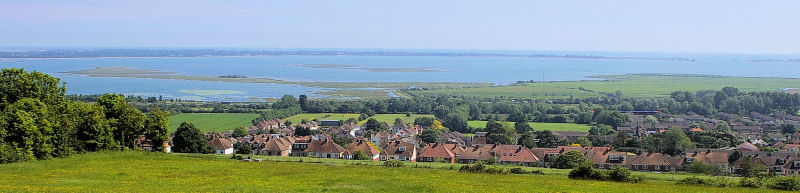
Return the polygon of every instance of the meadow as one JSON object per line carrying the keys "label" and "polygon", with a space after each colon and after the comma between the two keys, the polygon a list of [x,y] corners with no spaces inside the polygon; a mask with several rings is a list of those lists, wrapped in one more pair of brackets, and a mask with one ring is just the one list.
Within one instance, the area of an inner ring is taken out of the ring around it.
{"label": "meadow", "polygon": [[429,164],[432,168],[427,168],[425,163],[406,163],[406,167],[394,168],[379,166],[380,162],[306,158],[258,157],[267,159],[263,162],[245,162],[230,160],[230,156],[152,153],[136,151],[104,152],[81,154],[68,158],[16,163],[0,165],[0,190],[11,192],[643,192],[781,192],[768,189],[723,188],[686,185],[677,185],[675,181],[692,175],[676,174],[647,174],[634,171],[634,175],[642,175],[646,179],[640,183],[625,183],[568,179],[565,174],[568,170],[529,168],[542,170],[546,175],[491,174],[458,173],[458,164]]}
{"label": "meadow", "polygon": [[[309,121],[314,119],[321,120],[346,120],[352,118],[358,119],[359,114],[335,113],[303,113],[285,119],[295,123],[300,123],[304,119]],[[377,114],[371,117],[381,122],[385,122],[391,124],[393,124],[396,118],[401,118],[405,124],[413,124],[414,120],[418,117],[433,117],[433,114],[411,114],[411,116],[406,117],[406,114]],[[363,120],[358,123],[363,125],[368,120]]]}
{"label": "meadow", "polygon": [[252,120],[258,117],[258,114],[230,113],[184,113],[180,114],[169,116],[169,124],[171,131],[175,131],[182,122],[192,123],[203,132],[216,131],[223,131],[239,127],[244,127],[252,125]]}
{"label": "meadow", "polygon": [[[548,123],[532,122],[527,123],[536,131],[544,130],[559,131],[575,131],[588,132],[591,127],[592,126],[584,124],[566,123]],[[487,121],[468,121],[468,126],[478,128],[485,128]],[[514,123],[512,122],[502,122],[500,123],[506,126],[513,127]]]}
{"label": "meadow", "polygon": [[473,88],[439,89],[405,91],[411,94],[438,94],[488,98],[502,97],[507,98],[534,99],[560,99],[598,97],[614,93],[618,90],[622,91],[624,97],[664,97],[675,91],[718,90],[726,86],[736,87],[741,91],[779,91],[784,88],[800,88],[800,79],[784,78],[760,78],[690,75],[650,74],[629,74],[625,75],[594,76],[603,80],[593,81],[564,81],[527,83],[504,86]]}

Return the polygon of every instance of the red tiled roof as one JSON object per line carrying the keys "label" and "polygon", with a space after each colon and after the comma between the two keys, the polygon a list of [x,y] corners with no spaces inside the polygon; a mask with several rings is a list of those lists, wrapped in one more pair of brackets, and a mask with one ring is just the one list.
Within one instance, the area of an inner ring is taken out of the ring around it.
{"label": "red tiled roof", "polygon": [[443,158],[447,159],[454,158],[454,154],[448,149],[446,148],[444,144],[436,143],[431,143],[433,144],[428,144],[422,151],[419,157],[428,157],[439,158]]}
{"label": "red tiled roof", "polygon": [[369,156],[372,157],[380,153],[377,149],[370,145],[369,146],[369,142],[362,140],[357,140],[353,142],[348,146],[347,151],[350,153],[354,153],[359,150],[363,151],[365,153]]}

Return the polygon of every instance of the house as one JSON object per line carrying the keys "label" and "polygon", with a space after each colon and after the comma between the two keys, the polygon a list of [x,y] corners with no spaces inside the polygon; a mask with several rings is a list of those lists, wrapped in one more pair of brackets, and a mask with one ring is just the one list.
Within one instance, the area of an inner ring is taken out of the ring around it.
{"label": "house", "polygon": [[396,122],[393,126],[389,127],[391,128],[391,132],[393,133],[397,133],[399,131],[404,129],[408,127],[407,125],[401,122]]}
{"label": "house", "polygon": [[501,164],[512,164],[526,166],[538,166],[539,158],[535,155],[527,148],[521,145],[503,145],[494,149],[494,156],[498,158]]}
{"label": "house", "polygon": [[484,161],[484,162],[490,159],[495,159],[488,150],[477,145],[473,145],[473,146],[468,147],[461,152],[455,153],[457,160],[458,163],[471,164],[477,161]]}
{"label": "house", "polygon": [[421,150],[421,152],[418,157],[417,161],[422,162],[432,162],[440,160],[443,160],[444,162],[453,163],[455,162],[455,154],[442,143],[433,143],[429,144]]}
{"label": "house", "polygon": [[628,165],[632,170],[646,172],[663,172],[674,171],[669,162],[667,157],[660,153],[651,153],[647,152],[641,154],[637,156],[629,156],[625,159],[631,159]]}
{"label": "house", "polygon": [[308,148],[308,146],[311,141],[311,137],[309,136],[303,136],[305,137],[301,137],[295,138],[294,142],[292,143],[292,147],[290,155],[294,157],[305,157],[309,155],[304,151]]}
{"label": "house", "polygon": [[263,155],[278,156],[290,156],[292,150],[293,144],[290,140],[290,138],[284,137],[277,135],[270,135],[264,138],[264,148],[260,149],[259,154]]}
{"label": "house", "polygon": [[394,160],[408,161],[412,162],[416,162],[417,158],[417,149],[414,144],[401,141],[394,141],[386,144],[383,149],[379,154],[379,158],[381,161]]}
{"label": "house", "polygon": [[383,131],[375,133],[371,138],[370,136],[370,142],[372,142],[374,144],[382,144],[385,142],[391,141],[390,140],[392,135],[387,132]]}
{"label": "house", "polygon": [[729,160],[729,154],[725,152],[715,151],[709,151],[704,151],[686,152],[681,156],[682,160],[675,164],[678,170],[689,170],[691,164],[698,163],[702,163],[708,165],[712,165],[720,171],[724,173],[730,173]]}
{"label": "house", "polygon": [[207,143],[215,149],[215,153],[218,154],[232,154],[233,152],[233,146],[230,140],[223,138],[218,137],[214,137]]}
{"label": "house", "polygon": [[564,153],[563,149],[555,148],[530,148],[531,152],[538,158],[539,158],[539,166],[544,167],[550,167],[550,163],[554,162],[558,156],[562,153]]}
{"label": "house", "polygon": [[320,158],[324,158],[339,159],[344,158],[344,156],[347,152],[347,150],[334,142],[331,138],[326,138],[324,139],[316,140],[312,140],[304,151],[309,156]]}
{"label": "house", "polygon": [[790,151],[800,151],[800,144],[785,144],[784,146],[785,150]]}
{"label": "house", "polygon": [[487,137],[486,139],[487,132],[476,132],[474,136],[473,137],[471,146],[472,145],[478,145],[487,144]]}
{"label": "house", "polygon": [[321,120],[319,126],[326,127],[337,127],[341,125],[342,123],[342,121],[340,120]]}
{"label": "house", "polygon": [[628,157],[626,152],[616,152],[609,149],[600,152],[594,151],[587,151],[584,155],[590,160],[591,160],[594,168],[603,169],[610,169],[614,167],[614,166],[618,166],[627,167],[628,161],[627,157]]}
{"label": "house", "polygon": [[735,147],[739,151],[759,151],[757,146],[753,145],[754,144],[747,142],[745,142]]}
{"label": "house", "polygon": [[352,159],[352,154],[353,154],[357,151],[362,151],[367,154],[370,158],[370,160],[378,160],[379,158],[379,153],[380,153],[374,145],[367,141],[362,139],[360,139],[351,143],[346,149],[350,155],[348,159]]}

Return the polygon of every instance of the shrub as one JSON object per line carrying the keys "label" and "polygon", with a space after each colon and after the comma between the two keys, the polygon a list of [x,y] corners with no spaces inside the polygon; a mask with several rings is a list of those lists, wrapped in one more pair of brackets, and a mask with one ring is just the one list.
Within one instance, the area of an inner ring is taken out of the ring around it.
{"label": "shrub", "polygon": [[581,166],[584,164],[591,164],[591,161],[586,158],[581,152],[573,150],[574,151],[570,151],[558,156],[555,161],[553,165],[555,168],[564,169],[569,169]]}
{"label": "shrub", "polygon": [[383,165],[387,167],[403,167],[404,165],[405,164],[401,161],[397,160],[389,160],[383,163]]}
{"label": "shrub", "polygon": [[740,187],[753,188],[759,188],[761,185],[760,179],[756,178],[741,178],[739,184]]}
{"label": "shrub", "polygon": [[590,179],[594,170],[590,164],[582,164],[576,168],[571,171],[570,172],[568,176],[571,179]]}
{"label": "shrub", "polygon": [[638,182],[642,179],[632,176],[630,170],[624,167],[618,166],[616,166],[612,168],[612,169],[608,171],[608,175],[609,179],[613,181],[626,182]]}
{"label": "shrub", "polygon": [[711,175],[712,174],[716,171],[716,168],[715,167],[711,165],[705,164],[699,162],[695,162],[689,166],[689,169],[691,173],[702,173],[707,175]]}
{"label": "shrub", "polygon": [[768,187],[774,189],[782,190],[795,191],[800,190],[800,178],[796,177],[782,176],[778,177],[776,177],[772,178],[771,183],[769,183]]}
{"label": "shrub", "polygon": [[679,183],[681,184],[694,185],[710,185],[711,183],[711,181],[706,179],[699,178],[699,177],[698,177],[693,176],[682,179]]}
{"label": "shrub", "polygon": [[528,173],[521,168],[511,168],[509,171],[510,173],[515,174],[526,174]]}
{"label": "shrub", "polygon": [[475,164],[462,166],[459,170],[460,172],[477,173],[502,174],[508,174],[509,172],[500,167],[492,166],[488,167],[482,162],[476,162]]}

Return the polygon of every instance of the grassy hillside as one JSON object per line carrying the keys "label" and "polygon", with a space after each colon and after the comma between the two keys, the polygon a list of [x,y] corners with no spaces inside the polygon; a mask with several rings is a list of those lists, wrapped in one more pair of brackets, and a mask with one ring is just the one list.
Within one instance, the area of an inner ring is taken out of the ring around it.
{"label": "grassy hillside", "polygon": [[[304,113],[287,118],[293,123],[300,123],[300,121],[304,119],[309,120],[317,119],[320,120],[328,119],[333,120],[346,120],[350,118],[355,118],[356,120],[359,116],[359,114],[332,113]],[[410,124],[414,122],[417,117],[433,117],[433,115],[427,114],[412,114],[408,117],[404,114],[376,114],[375,116],[371,117],[379,121],[388,123],[393,124],[395,119],[399,118],[403,119],[404,123]],[[365,120],[359,122],[359,124],[363,124],[367,121]]]}
{"label": "grassy hillside", "polygon": [[11,192],[325,192],[489,192],[669,192],[778,192],[766,189],[720,188],[698,186],[676,185],[675,181],[652,179],[637,184],[581,180],[569,180],[562,172],[554,173],[549,169],[545,170],[546,175],[501,175],[460,173],[455,170],[405,167],[401,168],[389,168],[372,165],[356,165],[352,163],[363,163],[380,164],[376,162],[362,162],[335,160],[339,163],[310,163],[308,158],[303,162],[276,162],[272,161],[258,162],[245,162],[233,161],[222,156],[168,154],[135,152],[107,152],[78,155],[70,158],[0,165],[0,190]]}
{"label": "grassy hillside", "polygon": [[783,88],[800,88],[800,79],[778,78],[755,78],[688,75],[666,75],[644,74],[597,76],[607,81],[573,81],[528,83],[524,85],[474,88],[444,89],[407,91],[414,94],[441,94],[491,98],[496,97],[538,99],[567,99],[571,97],[578,98],[604,96],[604,93],[613,93],[618,90],[622,91],[625,97],[644,97],[667,96],[673,91],[686,90],[690,91],[705,90],[718,90],[726,86],[736,87],[743,91],[777,91]]}
{"label": "grassy hillside", "polygon": [[[592,126],[584,124],[566,123],[547,123],[529,122],[528,124],[533,128],[538,131],[539,130],[564,131],[579,131],[588,132],[591,127]],[[477,128],[484,128],[487,122],[488,121],[469,121],[468,124],[469,126]],[[513,127],[514,123],[512,122],[502,122],[500,123],[508,126]]]}
{"label": "grassy hillside", "polygon": [[237,127],[252,125],[252,120],[258,117],[258,114],[227,113],[183,113],[171,116],[170,115],[169,122],[171,131],[173,131],[183,122],[187,122],[192,123],[203,132],[214,131],[223,131]]}

